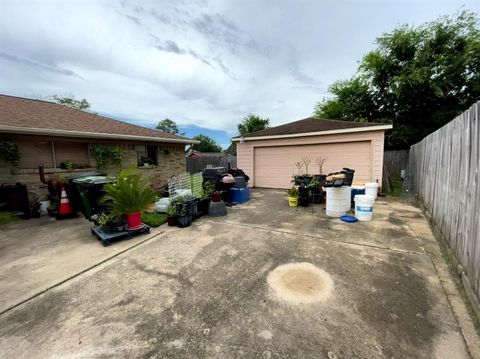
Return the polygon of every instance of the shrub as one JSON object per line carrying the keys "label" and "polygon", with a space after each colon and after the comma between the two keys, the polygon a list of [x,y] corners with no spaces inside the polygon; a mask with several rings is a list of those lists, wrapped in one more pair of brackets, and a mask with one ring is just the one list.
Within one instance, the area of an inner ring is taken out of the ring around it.
{"label": "shrub", "polygon": [[144,210],[149,205],[155,202],[156,196],[155,192],[151,189],[150,184],[147,179],[143,178],[139,171],[133,168],[122,170],[119,174],[115,183],[105,184],[104,189],[107,194],[103,197],[102,202],[111,207],[114,214],[119,215],[134,213]]}

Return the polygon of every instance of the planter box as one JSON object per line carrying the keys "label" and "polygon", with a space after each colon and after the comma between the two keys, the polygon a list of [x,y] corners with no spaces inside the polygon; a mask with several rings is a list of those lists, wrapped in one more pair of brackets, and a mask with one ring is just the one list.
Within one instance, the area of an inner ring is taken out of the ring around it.
{"label": "planter box", "polygon": [[193,220],[192,216],[189,214],[184,216],[179,216],[176,218],[178,227],[183,228],[187,227],[191,225]]}
{"label": "planter box", "polygon": [[168,226],[176,226],[177,224],[177,219],[174,215],[173,217],[167,217],[167,220]]}
{"label": "planter box", "polygon": [[197,203],[197,217],[200,217],[204,215],[208,214],[208,210],[210,202],[210,199],[206,198],[208,199],[199,200]]}

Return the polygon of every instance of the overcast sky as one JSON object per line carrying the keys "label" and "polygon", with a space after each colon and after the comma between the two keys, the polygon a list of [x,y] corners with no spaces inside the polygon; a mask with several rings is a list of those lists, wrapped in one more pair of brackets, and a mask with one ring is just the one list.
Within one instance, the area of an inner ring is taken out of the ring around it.
{"label": "overcast sky", "polygon": [[310,116],[315,103],[327,95],[328,87],[334,80],[349,78],[354,74],[359,58],[374,47],[375,37],[402,23],[417,24],[433,20],[440,15],[454,13],[462,6],[479,13],[480,1],[433,0],[429,1],[320,1],[239,0],[197,1],[50,1],[0,0],[0,93],[28,97],[43,98],[54,94],[74,96],[88,99],[93,111],[152,128],[160,119],[172,118],[190,135],[200,132],[211,134],[224,146],[228,146],[228,137],[236,134],[236,125],[248,112],[270,118],[273,126]]}

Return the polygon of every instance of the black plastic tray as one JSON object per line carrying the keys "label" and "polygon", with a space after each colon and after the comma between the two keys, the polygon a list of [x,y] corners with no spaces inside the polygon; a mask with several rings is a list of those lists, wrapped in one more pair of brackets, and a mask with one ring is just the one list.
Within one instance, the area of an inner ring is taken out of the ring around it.
{"label": "black plastic tray", "polygon": [[98,239],[102,241],[103,246],[107,246],[117,241],[125,239],[130,239],[137,236],[150,233],[150,227],[144,224],[140,229],[134,230],[115,231],[105,230],[102,226],[92,225],[91,230],[92,235],[95,235]]}

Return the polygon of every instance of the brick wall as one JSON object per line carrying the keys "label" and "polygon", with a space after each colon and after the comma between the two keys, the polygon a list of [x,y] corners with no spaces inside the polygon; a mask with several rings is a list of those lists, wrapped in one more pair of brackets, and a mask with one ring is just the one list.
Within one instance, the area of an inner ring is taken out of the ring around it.
{"label": "brick wall", "polygon": [[[154,166],[153,165],[145,167],[138,167],[142,174],[149,178],[153,188],[160,191],[165,185],[168,178],[186,172],[186,162],[183,145],[160,145],[158,153],[158,165]],[[137,156],[135,150],[124,150],[123,164],[126,169],[132,165],[136,166],[137,162]],[[109,171],[115,172],[114,168]]]}
{"label": "brick wall", "polygon": [[[4,160],[0,158],[0,184],[5,183],[14,183],[19,182],[27,185],[29,191],[36,193],[42,198],[48,194],[47,186],[40,181],[39,176],[38,165],[45,165],[45,173],[47,177],[69,176],[94,171],[101,171],[113,176],[119,173],[119,168],[114,166],[110,166],[103,170],[97,170],[94,157],[90,155],[90,168],[69,171],[58,168],[53,168],[42,162],[45,157],[50,156],[51,146],[46,146],[46,153],[38,153],[38,158],[43,160],[31,168],[21,168],[17,170],[12,174],[11,170]],[[184,145],[178,144],[158,144],[158,166],[140,167],[139,170],[150,179],[153,188],[158,191],[162,189],[169,177],[182,173],[186,171],[186,163],[184,153]],[[122,168],[127,168],[131,166],[137,167],[137,154],[135,150],[135,143],[121,143],[123,150]],[[42,138],[42,141],[49,141],[53,139]],[[104,144],[108,144],[112,145],[114,143],[102,142]],[[21,140],[26,140],[24,135]],[[10,138],[15,142],[16,138]]]}

